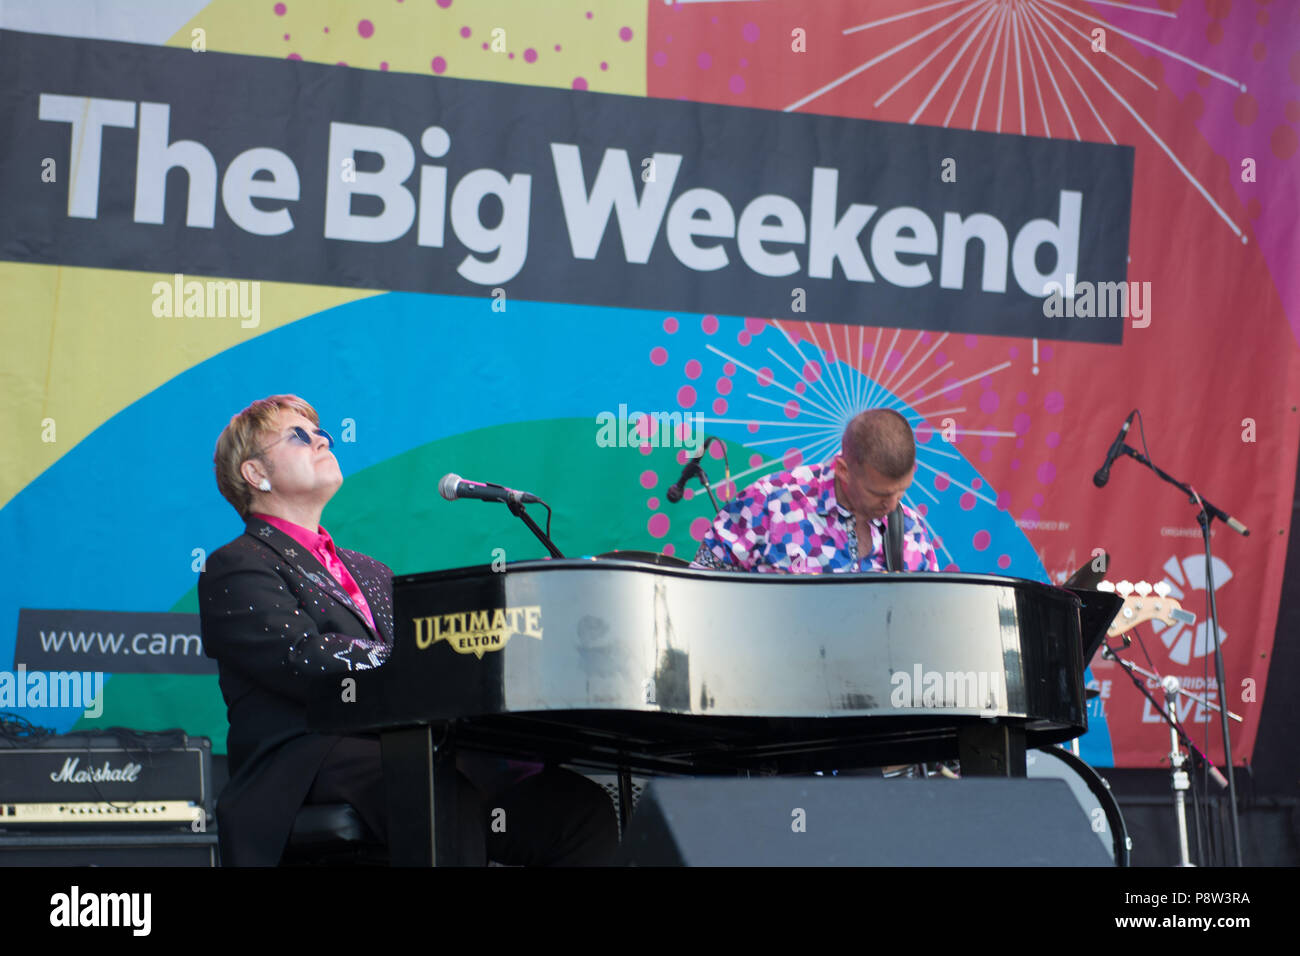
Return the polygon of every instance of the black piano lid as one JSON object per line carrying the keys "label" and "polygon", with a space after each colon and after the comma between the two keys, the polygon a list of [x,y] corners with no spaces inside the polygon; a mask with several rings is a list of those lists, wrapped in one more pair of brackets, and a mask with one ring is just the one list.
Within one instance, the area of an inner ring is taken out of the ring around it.
{"label": "black piano lid", "polygon": [[1081,632],[1084,654],[1083,658],[1085,667],[1089,665],[1093,657],[1102,644],[1108,629],[1124,603],[1123,599],[1115,593],[1081,588],[1066,588],[1080,599]]}
{"label": "black piano lid", "polygon": [[[848,580],[889,580],[895,583],[980,582],[1040,590],[1046,594],[1073,594],[1080,606],[1084,666],[1088,665],[1104,639],[1108,628],[1123,605],[1123,599],[1112,593],[1083,588],[1058,587],[1049,583],[1000,575],[958,572],[917,572],[905,573],[869,572],[821,574],[753,573],[684,567],[650,566],[643,562],[595,557],[579,559],[541,559],[508,563],[504,572],[573,569],[598,566],[603,569],[620,569],[641,573],[652,570],[657,575],[711,579],[728,579],[740,574],[750,581],[758,581],[774,586],[793,584],[803,585],[814,584],[831,585]],[[492,564],[394,576],[394,585],[442,583],[494,573]]]}

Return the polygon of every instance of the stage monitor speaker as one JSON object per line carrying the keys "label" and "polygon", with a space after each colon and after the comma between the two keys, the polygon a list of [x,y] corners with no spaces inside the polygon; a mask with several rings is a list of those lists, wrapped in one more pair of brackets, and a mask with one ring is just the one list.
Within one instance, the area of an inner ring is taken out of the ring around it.
{"label": "stage monitor speaker", "polygon": [[620,864],[658,866],[1108,866],[1115,865],[1092,830],[1091,822],[1064,781],[1055,779],[987,778],[894,780],[855,777],[652,779],[637,806],[619,850]]}

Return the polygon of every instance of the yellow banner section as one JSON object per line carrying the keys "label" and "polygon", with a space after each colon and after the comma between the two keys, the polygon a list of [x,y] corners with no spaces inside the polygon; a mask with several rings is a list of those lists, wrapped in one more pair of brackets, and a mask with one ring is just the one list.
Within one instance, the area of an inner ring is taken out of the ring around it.
{"label": "yellow banner section", "polygon": [[4,347],[0,351],[0,375],[6,402],[0,418],[0,446],[9,451],[0,458],[0,507],[108,418],[184,371],[229,348],[320,311],[380,293],[366,290],[161,274],[0,262],[0,314],[3,318]]}
{"label": "yellow banner section", "polygon": [[[166,45],[191,49],[287,58],[359,68],[646,96],[646,55],[647,3],[660,0],[443,0],[410,0],[379,5],[367,0],[267,0],[251,5],[245,0],[213,0],[177,32]],[[509,122],[509,117],[484,116],[481,122]]]}

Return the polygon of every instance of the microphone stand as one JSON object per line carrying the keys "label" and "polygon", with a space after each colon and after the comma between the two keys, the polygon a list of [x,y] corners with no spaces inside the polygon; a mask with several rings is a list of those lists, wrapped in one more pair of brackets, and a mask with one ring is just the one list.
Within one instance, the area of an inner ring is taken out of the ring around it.
{"label": "microphone stand", "polygon": [[[1147,457],[1125,443],[1119,451],[1133,458],[1154,472],[1161,478],[1187,494],[1190,502],[1200,508],[1197,518],[1202,530],[1206,560],[1205,565],[1206,588],[1209,605],[1209,622],[1213,640],[1216,679],[1221,697],[1226,703],[1226,679],[1221,646],[1213,577],[1210,523],[1217,518],[1243,535],[1249,535],[1249,530],[1199,494],[1190,486],[1177,480],[1152,463]],[[1228,782],[1234,866],[1242,867],[1237,799],[1227,711],[1218,707],[1228,773]]]}
{"label": "microphone stand", "polygon": [[[527,513],[521,499],[520,493],[516,491],[510,491],[505,502],[511,513],[520,518],[550,553],[552,557],[559,558],[564,557],[551,539],[536,523]],[[543,503],[544,507],[550,508]]]}
{"label": "microphone stand", "polygon": [[696,475],[705,489],[716,512],[720,510],[718,503],[715,497],[707,475],[697,462],[695,470]]}
{"label": "microphone stand", "polygon": [[[1177,678],[1170,676],[1163,678],[1121,657],[1118,651],[1103,643],[1102,657],[1120,665],[1138,690],[1153,704],[1157,713],[1169,724],[1171,745],[1171,778],[1180,849],[1180,867],[1194,867],[1190,861],[1185,802],[1185,793],[1190,787],[1189,777],[1183,767],[1188,758],[1182,752],[1180,742],[1216,774],[1216,782],[1220,775],[1207,755],[1200,750],[1183,729],[1177,717],[1177,699],[1180,695],[1241,722],[1240,716],[1227,711],[1202,696],[1183,690]],[[1138,674],[1161,683],[1166,695],[1166,703],[1162,706],[1138,677]],[[1220,785],[1227,786],[1230,781],[1224,780]],[[1125,636],[1125,648],[1130,640]]]}

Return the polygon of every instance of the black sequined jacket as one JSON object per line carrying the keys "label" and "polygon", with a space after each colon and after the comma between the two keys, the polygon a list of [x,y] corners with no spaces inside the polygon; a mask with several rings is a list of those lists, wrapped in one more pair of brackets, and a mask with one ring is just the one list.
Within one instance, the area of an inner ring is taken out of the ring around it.
{"label": "black sequined jacket", "polygon": [[393,640],[392,573],[387,566],[363,554],[340,548],[336,552],[364,595],[378,630],[372,629],[340,585],[306,548],[262,519],[250,518],[243,534],[209,556],[197,582],[204,652],[218,662],[220,687],[227,706],[230,781],[219,796],[217,810],[223,865],[276,865],[282,855],[296,813],[303,803],[321,764],[338,738],[308,732],[306,720],[307,689],[317,677],[379,667],[387,658]]}

